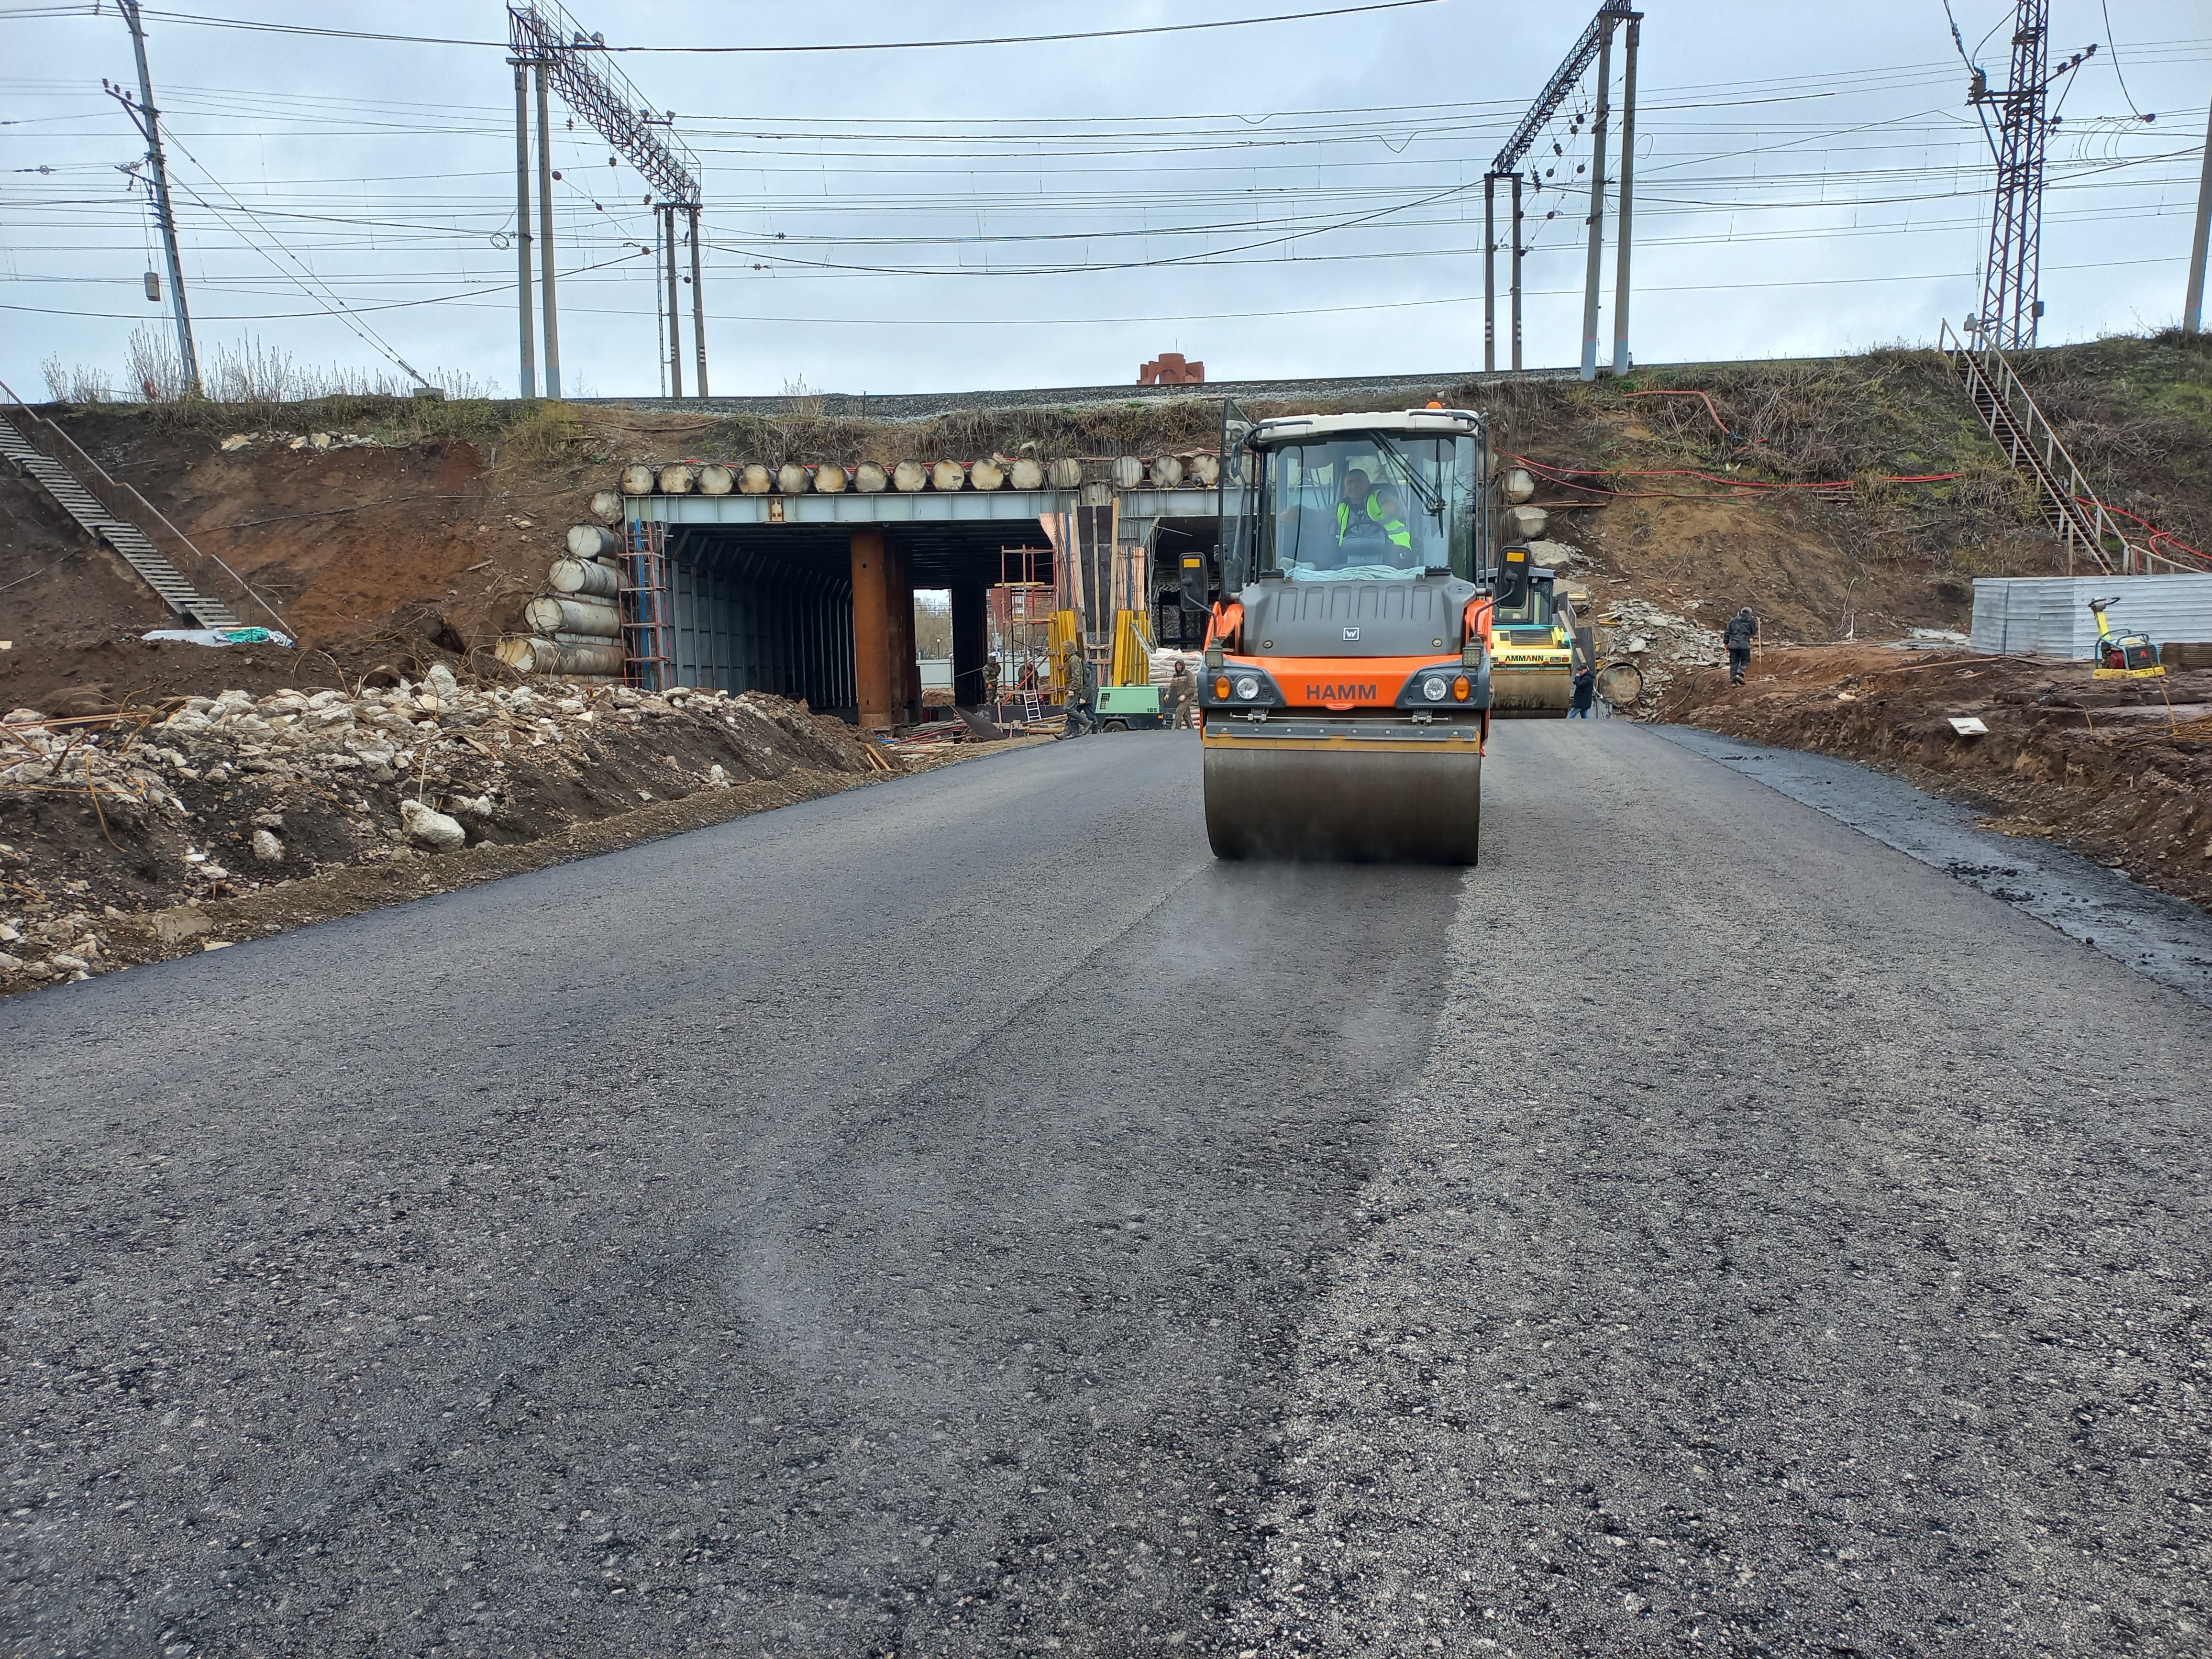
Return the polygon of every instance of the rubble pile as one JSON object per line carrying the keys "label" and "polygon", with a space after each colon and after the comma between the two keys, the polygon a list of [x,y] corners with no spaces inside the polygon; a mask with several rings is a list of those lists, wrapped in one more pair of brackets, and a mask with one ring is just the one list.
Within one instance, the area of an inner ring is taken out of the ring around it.
{"label": "rubble pile", "polygon": [[118,932],[192,937],[206,931],[173,914],[348,867],[433,860],[469,847],[524,844],[575,826],[708,792],[799,775],[879,774],[899,766],[842,723],[765,693],[465,684],[441,665],[421,682],[370,688],[180,698],[152,708],[64,720],[17,708],[0,721],[0,992],[115,967]]}
{"label": "rubble pile", "polygon": [[1644,704],[1650,704],[1687,669],[1725,665],[1728,656],[1721,632],[1639,599],[1621,595],[1599,605],[1595,619],[1601,630],[1599,655],[1601,660],[1633,662],[1642,677]]}

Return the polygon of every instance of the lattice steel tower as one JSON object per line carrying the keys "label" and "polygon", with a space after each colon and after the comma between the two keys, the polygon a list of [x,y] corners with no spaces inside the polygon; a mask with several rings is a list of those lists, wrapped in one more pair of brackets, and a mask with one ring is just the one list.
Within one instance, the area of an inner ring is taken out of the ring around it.
{"label": "lattice steel tower", "polygon": [[1997,125],[1992,137],[1998,172],[1980,318],[1982,340],[2007,350],[2033,347],[2043,306],[2039,298],[2039,238],[2048,123],[2045,109],[2049,86],[2049,0],[2017,0],[2008,88],[1993,92],[1977,69],[1968,100],[1995,113]]}

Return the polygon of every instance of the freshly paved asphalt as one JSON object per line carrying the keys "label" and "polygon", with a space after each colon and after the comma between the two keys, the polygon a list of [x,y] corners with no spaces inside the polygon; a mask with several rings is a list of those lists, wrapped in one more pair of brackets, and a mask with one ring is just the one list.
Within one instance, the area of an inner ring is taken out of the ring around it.
{"label": "freshly paved asphalt", "polygon": [[1199,827],[1195,744],[1174,734],[1099,738],[970,763],[605,858],[0,1004],[0,1194],[6,1224],[1,1635],[28,1654],[1517,1652],[2185,1653],[2207,1644],[2206,1012],[2181,996],[1810,809],[1627,724],[1515,726],[1495,745],[1480,871],[1216,866]]}

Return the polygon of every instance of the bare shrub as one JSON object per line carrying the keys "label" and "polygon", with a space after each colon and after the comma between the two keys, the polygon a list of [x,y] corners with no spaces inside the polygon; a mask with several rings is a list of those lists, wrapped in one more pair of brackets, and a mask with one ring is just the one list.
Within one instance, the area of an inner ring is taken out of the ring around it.
{"label": "bare shrub", "polygon": [[113,400],[113,388],[106,373],[89,365],[64,366],[58,355],[47,357],[40,367],[52,400],[76,404],[99,404]]}
{"label": "bare shrub", "polygon": [[143,325],[132,331],[126,352],[126,369],[130,386],[135,395],[152,403],[173,403],[184,399],[189,389],[180,355],[164,334]]}

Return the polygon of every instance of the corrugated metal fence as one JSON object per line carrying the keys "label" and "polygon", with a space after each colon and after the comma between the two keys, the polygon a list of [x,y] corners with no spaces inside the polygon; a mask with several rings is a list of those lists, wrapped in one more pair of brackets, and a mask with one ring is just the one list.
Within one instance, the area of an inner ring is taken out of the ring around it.
{"label": "corrugated metal fence", "polygon": [[2156,642],[2212,641],[2212,574],[2109,575],[2039,578],[1984,578],[1975,580],[1971,648],[1986,654],[2031,654],[2059,659],[2086,659],[2094,656],[2098,628],[2087,604],[2093,597],[2112,599],[2107,615],[2115,629],[2141,629]]}

